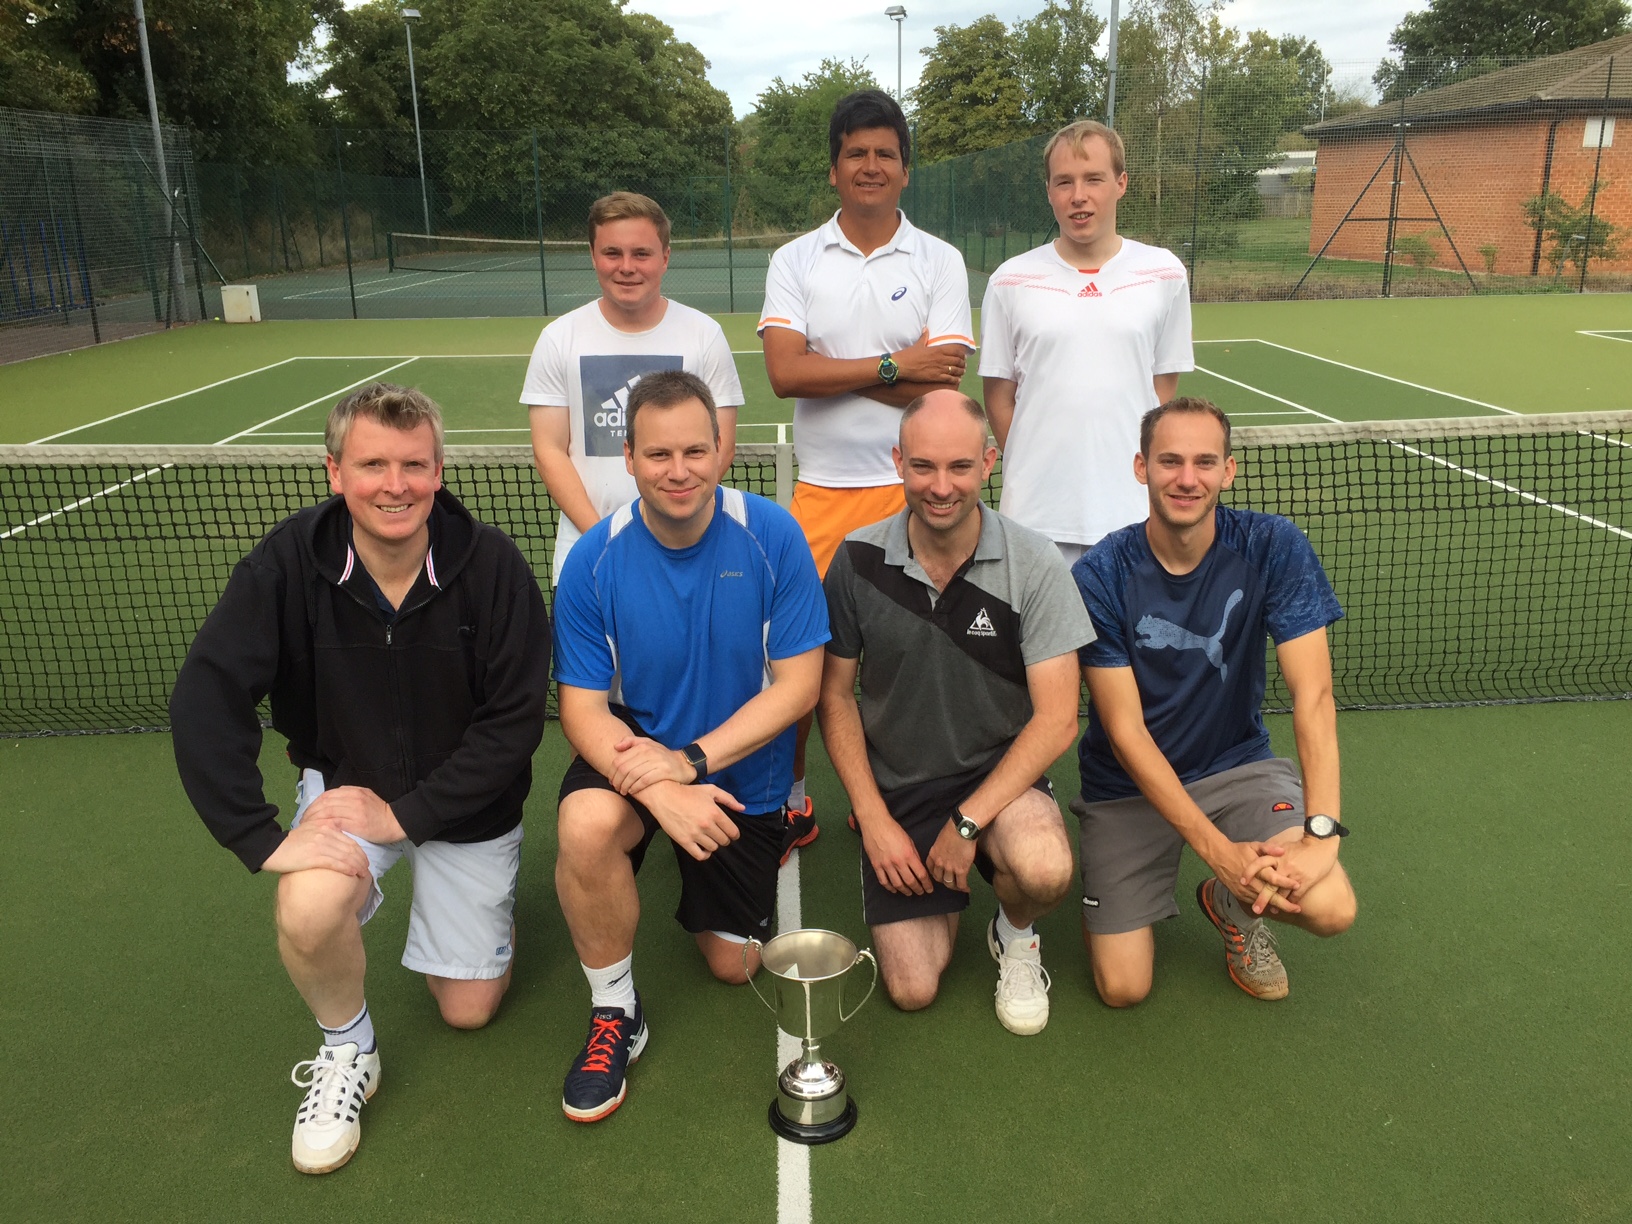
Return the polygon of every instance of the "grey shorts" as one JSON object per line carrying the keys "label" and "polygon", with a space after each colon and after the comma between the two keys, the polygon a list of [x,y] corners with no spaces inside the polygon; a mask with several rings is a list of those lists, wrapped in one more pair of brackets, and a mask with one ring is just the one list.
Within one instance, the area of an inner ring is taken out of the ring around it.
{"label": "grey shorts", "polygon": [[[1143,796],[1087,804],[1080,795],[1069,805],[1079,820],[1085,927],[1092,934],[1116,934],[1137,930],[1178,914],[1175,892],[1184,840]],[[1217,773],[1186,786],[1186,792],[1231,841],[1263,841],[1302,824],[1304,817],[1303,792],[1298,771],[1289,759],[1273,758]]]}

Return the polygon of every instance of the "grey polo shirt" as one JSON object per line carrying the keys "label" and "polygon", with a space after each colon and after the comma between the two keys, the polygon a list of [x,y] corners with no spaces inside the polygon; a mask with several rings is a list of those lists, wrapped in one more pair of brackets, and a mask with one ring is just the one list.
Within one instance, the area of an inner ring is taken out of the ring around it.
{"label": "grey polo shirt", "polygon": [[842,658],[860,658],[860,712],[873,774],[882,791],[955,775],[980,767],[1015,738],[1033,713],[1024,671],[1029,665],[1074,651],[1095,639],[1092,624],[1066,564],[1050,539],[981,506],[981,535],[974,554],[939,592],[913,555],[907,532],[909,510],[850,534],[838,550],[824,582],[832,637],[826,649]]}

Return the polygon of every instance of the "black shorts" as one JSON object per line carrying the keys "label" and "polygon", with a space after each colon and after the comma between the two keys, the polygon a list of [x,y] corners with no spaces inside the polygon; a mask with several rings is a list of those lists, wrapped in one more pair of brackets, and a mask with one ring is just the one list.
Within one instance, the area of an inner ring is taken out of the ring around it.
{"label": "black shorts", "polygon": [[[893,817],[910,836],[921,860],[926,858],[954,809],[976,791],[1005,753],[1000,752],[983,766],[960,775],[914,784],[881,794],[887,807]],[[929,916],[962,912],[970,903],[970,894],[950,888],[936,880],[929,894],[899,894],[884,888],[863,845],[860,855],[864,918],[869,927]],[[989,884],[994,877],[994,864],[978,841],[974,866]],[[1034,782],[1032,788],[1054,797],[1051,784],[1046,776]]]}
{"label": "black shorts", "polygon": [[[681,880],[681,894],[675,917],[685,930],[695,934],[713,930],[746,938],[768,939],[774,910],[785,820],[780,810],[758,816],[726,811],[741,833],[738,839],[699,862],[677,844],[673,846]],[[589,788],[616,792],[608,780],[581,757],[575,756],[563,777],[558,798]],[[638,874],[650,843],[661,828],[657,820],[641,802],[625,797],[643,824],[644,836],[630,852],[632,869]],[[638,735],[645,734],[624,708],[615,705],[610,708]]]}

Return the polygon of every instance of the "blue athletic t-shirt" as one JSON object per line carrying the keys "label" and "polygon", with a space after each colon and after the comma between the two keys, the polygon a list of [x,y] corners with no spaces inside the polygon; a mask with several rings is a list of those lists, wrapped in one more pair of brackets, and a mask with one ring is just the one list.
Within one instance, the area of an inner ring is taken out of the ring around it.
{"label": "blue athletic t-shirt", "polygon": [[[1266,683],[1266,634],[1278,645],[1331,624],[1344,615],[1315,552],[1299,528],[1281,516],[1219,506],[1216,511],[1217,537],[1203,561],[1187,575],[1170,575],[1150,551],[1143,521],[1106,536],[1074,565],[1073,574],[1098,636],[1078,653],[1084,667],[1133,667],[1149,732],[1184,784],[1272,755],[1261,709]],[[1138,788],[1116,759],[1097,713],[1091,709],[1088,729],[1079,748],[1083,799],[1094,802],[1134,796]]]}
{"label": "blue athletic t-shirt", "polygon": [[[625,705],[648,736],[674,750],[714,730],[770,683],[769,661],[797,656],[829,641],[826,603],[808,544],[792,516],[771,501],[724,486],[716,491],[715,514],[702,538],[689,548],[674,550],[662,546],[643,522],[638,499],[597,523],[572,549],[558,581],[554,604],[556,682],[608,694],[610,700]],[[706,776],[758,815],[781,808],[791,785],[794,730],[791,726],[770,743],[742,760]]]}

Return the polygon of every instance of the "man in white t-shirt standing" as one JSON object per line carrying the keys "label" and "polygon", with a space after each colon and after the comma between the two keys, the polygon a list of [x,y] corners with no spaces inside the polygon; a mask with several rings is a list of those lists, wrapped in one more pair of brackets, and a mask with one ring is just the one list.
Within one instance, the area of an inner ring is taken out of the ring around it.
{"label": "man in white t-shirt standing", "polygon": [[[974,343],[966,267],[957,249],[913,226],[898,207],[910,164],[910,131],[898,103],[881,90],[856,90],[838,101],[830,119],[830,181],[841,207],[827,223],[775,251],[768,271],[760,331],[769,379],[776,396],[794,398],[794,442],[799,474],[791,506],[823,576],[841,542],[851,532],[904,510],[902,483],[892,459],[903,407],[933,389],[958,386]],[[808,717],[799,724],[790,812],[812,814],[804,789],[804,753],[811,723]]]}
{"label": "man in white t-shirt standing", "polygon": [[574,542],[599,520],[637,497],[637,488],[625,465],[626,407],[630,390],[642,375],[661,370],[686,370],[705,381],[718,406],[722,474],[732,463],[738,407],[745,401],[729,347],[720,325],[708,315],[662,296],[661,287],[670,256],[670,221],[656,201],[634,192],[615,192],[594,202],[588,217],[592,261],[602,296],[544,327],[529,362],[520,401],[528,407],[536,466],[560,512],[552,574],[552,586]]}
{"label": "man in white t-shirt standing", "polygon": [[1180,373],[1194,369],[1188,284],[1184,265],[1172,252],[1122,237],[1116,231],[1116,204],[1127,189],[1124,145],[1117,132],[1095,121],[1078,121],[1056,132],[1043,151],[1048,197],[1061,232],[1055,241],[1006,261],[991,275],[983,303],[981,373],[988,415],[1004,457],[1001,513],[1052,538],[1069,564],[1107,533],[1147,517],[1147,495],[1132,473],[1129,457],[1139,451],[1139,424],[1144,413],[1176,396]]}

